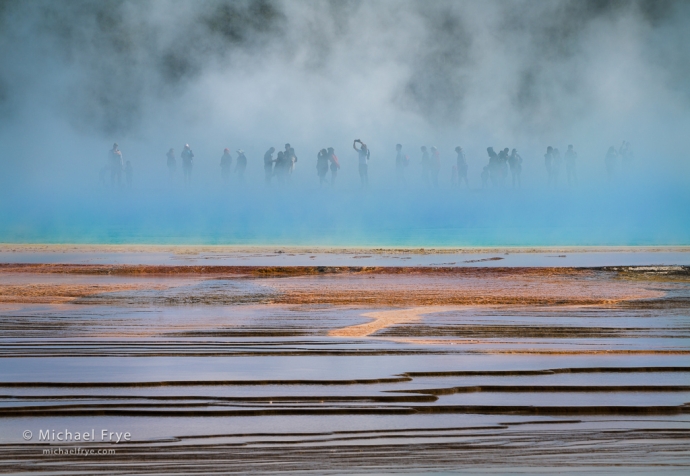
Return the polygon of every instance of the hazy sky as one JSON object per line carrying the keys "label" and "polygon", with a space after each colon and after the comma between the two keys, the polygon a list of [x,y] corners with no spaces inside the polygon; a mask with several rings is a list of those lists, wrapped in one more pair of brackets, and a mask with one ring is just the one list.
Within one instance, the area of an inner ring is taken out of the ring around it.
{"label": "hazy sky", "polygon": [[[343,163],[342,186],[355,187],[358,182],[352,140],[359,137],[371,146],[371,188],[391,187],[396,142],[401,142],[414,162],[419,160],[419,145],[438,146],[443,160],[442,187],[447,187],[456,144],[465,148],[470,166],[470,185],[477,189],[488,146],[518,148],[524,158],[524,183],[534,191],[546,183],[542,154],[548,144],[564,150],[571,142],[579,152],[581,181],[601,188],[605,185],[603,159],[607,148],[628,139],[634,147],[636,173],[657,202],[659,187],[687,190],[690,158],[685,144],[690,121],[690,3],[683,1],[524,0],[478,1],[252,1],[0,0],[0,126],[4,193],[53,190],[93,189],[111,143],[116,141],[135,168],[139,192],[166,184],[165,151],[190,143],[196,154],[195,179],[200,194],[218,186],[218,162],[224,147],[245,149],[250,160],[247,177],[257,193],[263,191],[261,159],[266,148],[291,142],[300,158],[294,182],[316,187],[315,155],[323,147],[334,146]],[[411,189],[417,188],[415,163],[409,170]]]}

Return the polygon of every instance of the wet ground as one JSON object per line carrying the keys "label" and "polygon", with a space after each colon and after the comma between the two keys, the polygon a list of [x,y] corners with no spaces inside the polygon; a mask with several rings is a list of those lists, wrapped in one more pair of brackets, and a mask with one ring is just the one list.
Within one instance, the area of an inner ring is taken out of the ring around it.
{"label": "wet ground", "polygon": [[[0,269],[0,473],[87,474],[367,473],[511,473],[686,474],[690,469],[690,271],[681,250],[678,262],[649,250],[642,264],[615,253],[597,266],[434,266],[420,261],[408,267],[372,252],[373,262],[363,265],[359,254],[336,254],[347,265],[328,261],[328,253],[316,265],[261,262],[241,263],[238,256],[208,264],[151,257],[143,253],[107,258],[83,254],[67,259],[6,259]],[[110,442],[110,433],[130,434],[129,441]],[[75,441],[75,434],[93,434],[96,442]],[[455,262],[482,258],[454,253]],[[51,438],[53,434],[70,433],[71,442]],[[89,450],[115,450],[115,454],[82,454]],[[547,258],[523,253],[523,260]],[[432,256],[407,252],[397,256]],[[78,447],[79,454],[63,454]],[[597,261],[585,255],[581,262]]]}

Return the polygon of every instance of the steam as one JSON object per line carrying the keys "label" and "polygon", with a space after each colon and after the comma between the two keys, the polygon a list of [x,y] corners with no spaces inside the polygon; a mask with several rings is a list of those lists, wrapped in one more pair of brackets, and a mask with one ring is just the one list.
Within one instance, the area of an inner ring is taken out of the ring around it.
{"label": "steam", "polygon": [[[690,125],[690,29],[690,7],[683,1],[392,1],[7,1],[0,3],[0,124],[3,163],[0,241],[142,241],[414,244],[418,241],[441,244],[674,244],[690,242],[688,176],[690,168],[684,140]],[[450,189],[450,171],[459,144],[468,156],[470,187],[478,189],[487,146],[517,148],[523,158],[523,191],[460,192]],[[578,151],[580,186],[567,191],[563,172],[559,190],[547,190],[543,157],[547,144],[564,151],[569,143]],[[289,187],[265,189],[262,156],[271,145],[279,149],[289,141],[300,159]],[[98,174],[110,146],[116,141],[134,168],[134,190],[126,192],[99,185]],[[635,156],[634,168],[621,183],[607,184],[603,157],[610,145],[618,147],[623,140],[631,141]],[[164,155],[171,146],[179,153],[188,142],[196,153],[193,188],[184,189],[181,176],[169,184]],[[218,164],[224,147],[244,149],[249,160],[245,187],[222,185]],[[333,145],[343,167],[334,190],[319,190],[315,167],[317,151]],[[420,178],[420,145],[439,147],[442,163],[440,190],[427,192]],[[360,137],[372,150],[369,196],[359,193],[356,156],[350,144]],[[395,144],[401,142],[412,161],[404,190],[395,187]]]}

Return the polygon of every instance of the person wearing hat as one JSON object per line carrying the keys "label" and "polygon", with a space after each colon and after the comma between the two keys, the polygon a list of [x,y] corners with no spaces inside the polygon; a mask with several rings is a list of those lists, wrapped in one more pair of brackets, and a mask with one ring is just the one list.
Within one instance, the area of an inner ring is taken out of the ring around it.
{"label": "person wearing hat", "polygon": [[244,173],[246,169],[247,163],[247,159],[242,149],[238,149],[236,152],[238,154],[235,171],[237,174],[238,180],[241,184],[244,180]]}
{"label": "person wearing hat", "polygon": [[193,163],[194,154],[190,148],[189,144],[185,144],[184,148],[181,154],[183,169],[184,178],[185,184],[191,185],[191,178]]}

